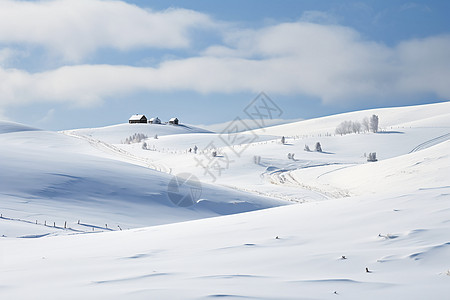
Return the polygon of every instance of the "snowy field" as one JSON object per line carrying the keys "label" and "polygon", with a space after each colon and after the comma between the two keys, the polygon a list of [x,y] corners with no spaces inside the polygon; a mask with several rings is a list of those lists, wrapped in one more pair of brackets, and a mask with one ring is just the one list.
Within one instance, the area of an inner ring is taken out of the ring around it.
{"label": "snowy field", "polygon": [[[0,122],[0,296],[5,299],[336,299],[448,299],[450,289],[450,102],[427,105],[361,111],[269,127],[234,134],[227,132],[214,133],[191,125],[123,124],[101,128],[48,132],[9,122]],[[379,117],[379,133],[363,132],[343,135],[335,134],[335,128],[345,121],[360,121],[375,114]],[[188,174],[198,179],[194,189],[182,185],[184,178],[178,174]],[[379,161],[369,163],[366,156],[374,151]],[[317,141],[321,144],[322,152],[314,151]],[[186,199],[194,201],[184,206]],[[304,151],[306,144],[312,151]]]}

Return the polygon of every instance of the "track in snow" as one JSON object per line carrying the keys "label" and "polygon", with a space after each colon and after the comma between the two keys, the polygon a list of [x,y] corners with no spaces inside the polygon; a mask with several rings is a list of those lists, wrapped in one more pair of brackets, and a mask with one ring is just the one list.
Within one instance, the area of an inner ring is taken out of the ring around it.
{"label": "track in snow", "polygon": [[269,172],[262,173],[262,176],[266,178],[271,184],[291,186],[296,187],[312,192],[316,195],[315,199],[322,200],[337,198],[348,197],[349,195],[347,191],[336,188],[329,186],[312,186],[299,181],[293,177],[291,172],[306,168],[317,167],[332,165],[339,165],[342,163],[325,163],[323,164],[317,164],[310,166],[306,166],[302,168],[297,168],[289,170],[281,169],[275,169]]}
{"label": "track in snow", "polygon": [[443,135],[432,139],[420,144],[413,149],[408,153],[411,153],[416,152],[430,147],[450,139],[450,133],[448,133]]}
{"label": "track in snow", "polygon": [[172,169],[162,164],[153,162],[146,158],[140,157],[130,153],[120,148],[102,141],[84,135],[78,134],[72,131],[62,131],[61,133],[65,134],[65,135],[85,140],[91,145],[96,148],[104,152],[112,154],[121,158],[133,164],[135,164],[166,173],[171,174]]}

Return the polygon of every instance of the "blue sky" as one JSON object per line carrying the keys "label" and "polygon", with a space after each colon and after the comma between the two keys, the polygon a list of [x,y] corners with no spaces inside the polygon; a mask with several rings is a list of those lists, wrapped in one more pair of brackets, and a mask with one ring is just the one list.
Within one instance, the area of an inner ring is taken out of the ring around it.
{"label": "blue sky", "polygon": [[177,115],[182,122],[197,124],[221,123],[243,115],[243,109],[263,90],[281,107],[285,119],[309,118],[362,109],[448,101],[450,97],[450,1],[266,1],[260,0],[232,1],[104,1],[92,0],[22,1],[0,0],[0,118],[53,130],[110,125],[125,122],[132,113],[145,113],[148,117],[157,116],[164,120]]}

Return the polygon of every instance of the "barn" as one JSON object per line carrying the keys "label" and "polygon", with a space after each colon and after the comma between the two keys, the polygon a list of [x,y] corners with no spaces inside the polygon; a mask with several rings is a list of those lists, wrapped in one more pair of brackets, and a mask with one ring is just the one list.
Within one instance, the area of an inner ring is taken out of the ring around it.
{"label": "barn", "polygon": [[153,124],[161,124],[161,120],[157,117],[155,118],[151,118],[148,122],[148,123]]}
{"label": "barn", "polygon": [[169,120],[169,124],[176,125],[180,124],[179,123],[179,122],[178,118],[172,118]]}
{"label": "barn", "polygon": [[145,115],[135,114],[136,115],[132,115],[129,119],[129,123],[131,124],[136,123],[147,123],[147,117],[146,119]]}

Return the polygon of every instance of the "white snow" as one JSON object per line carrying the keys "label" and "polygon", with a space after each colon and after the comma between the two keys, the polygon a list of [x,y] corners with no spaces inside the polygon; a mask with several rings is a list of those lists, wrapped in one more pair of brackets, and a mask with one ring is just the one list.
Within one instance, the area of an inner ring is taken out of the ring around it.
{"label": "white snow", "polygon": [[100,139],[105,142],[118,144],[125,140],[128,137],[136,133],[141,133],[153,138],[156,135],[161,136],[177,134],[198,133],[209,133],[210,131],[193,126],[180,124],[180,125],[175,126],[167,124],[143,124],[139,123],[135,124],[123,123],[125,124],[114,125],[101,128],[91,128],[74,130],[69,132],[87,136],[97,139]]}
{"label": "white snow", "polygon": [[[202,184],[201,202],[192,207],[184,208],[176,207],[167,196],[168,185],[173,176],[144,167],[120,161],[121,156],[114,160],[104,157],[113,157],[115,152],[101,152],[112,149],[94,147],[84,140],[57,133],[42,131],[18,131],[0,135],[0,158],[0,196],[2,200],[0,212],[7,217],[37,223],[40,227],[46,221],[53,226],[54,221],[58,227],[63,227],[64,222],[68,222],[70,229],[84,232],[93,228],[106,229],[105,223],[115,230],[120,226],[125,229],[194,219],[247,211],[286,204],[286,202],[260,197],[221,187],[212,186],[207,183]],[[0,233],[7,236],[19,236],[34,233],[20,230],[13,235]],[[78,226],[78,219],[84,225]]]}
{"label": "white snow", "polygon": [[[381,109],[344,114],[271,127],[234,135],[211,133],[196,127],[143,124],[124,124],[96,129],[84,129],[61,132],[32,131],[18,124],[0,123],[0,275],[0,296],[6,299],[221,299],[416,299],[445,299],[450,292],[450,102],[419,106]],[[174,174],[192,173],[202,181],[202,194],[197,204],[189,207],[178,207],[168,199],[168,187]],[[334,129],[340,122],[360,120],[373,114],[379,115],[382,132],[335,136]],[[231,160],[227,167],[205,169],[198,165],[211,157],[211,142],[221,162],[227,157]],[[123,140],[136,133],[147,134],[146,143],[150,150],[142,149],[141,143],[121,144]],[[324,153],[303,151],[305,143],[313,149],[316,142],[321,142]],[[368,163],[364,153],[376,152],[379,161]],[[280,144],[280,136],[287,136],[286,144]],[[294,160],[287,159],[287,153],[295,153]],[[261,161],[255,165],[255,156]]]}

